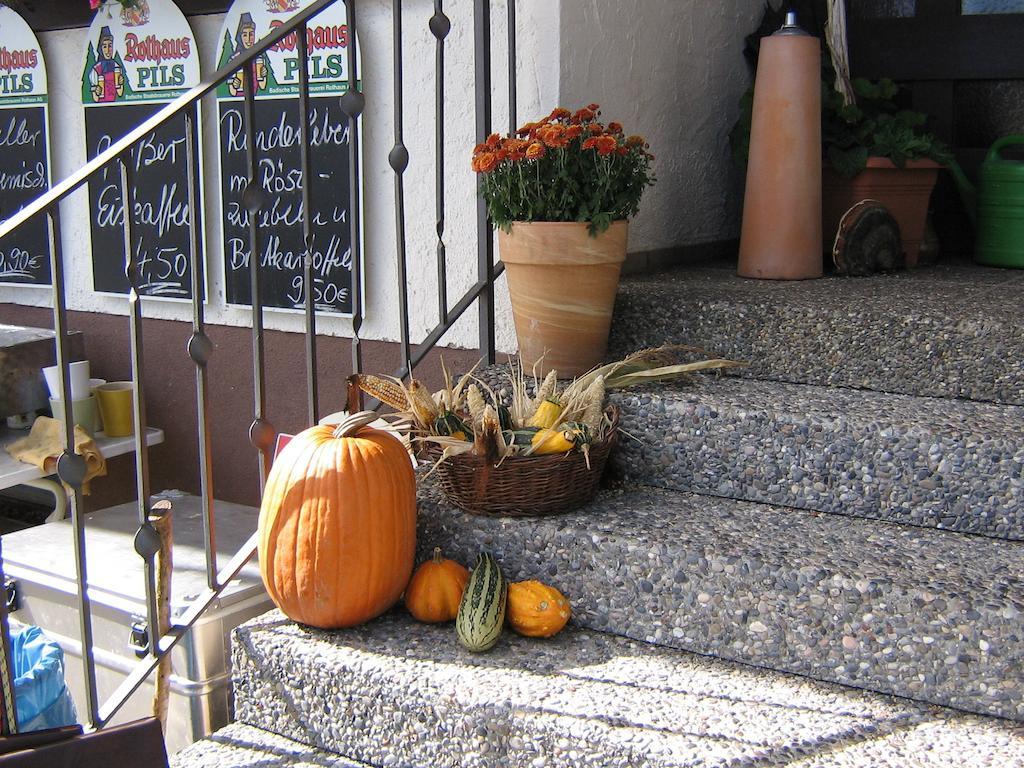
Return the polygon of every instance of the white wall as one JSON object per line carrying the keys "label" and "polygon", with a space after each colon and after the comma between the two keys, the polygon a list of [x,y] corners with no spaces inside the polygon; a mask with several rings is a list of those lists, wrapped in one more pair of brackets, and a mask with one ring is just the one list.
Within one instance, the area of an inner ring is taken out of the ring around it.
{"label": "white wall", "polygon": [[[602,102],[606,119],[620,120],[629,131],[647,134],[657,158],[658,185],[648,192],[630,237],[632,251],[703,242],[736,235],[738,200],[725,140],[748,76],[741,57],[742,38],[757,24],[762,0],[519,0],[517,7],[519,123],[547,113],[555,106]],[[366,311],[363,338],[398,339],[394,178],[386,158],[393,144],[391,0],[371,0],[360,5],[359,24],[367,105],[363,120]],[[405,140],[412,158],[406,175],[407,227],[412,339],[420,340],[437,322],[434,208],[434,40],[426,25],[434,7],[430,0],[407,0],[405,7]],[[475,185],[468,158],[475,140],[472,0],[449,0],[445,8],[453,24],[447,47],[447,211],[448,293],[453,303],[476,280]],[[54,182],[66,177],[86,161],[79,77],[85,29],[45,33],[40,38],[49,67]],[[127,301],[92,293],[86,194],[82,190],[67,200],[63,216],[69,309],[124,315]],[[207,320],[213,324],[248,325],[249,311],[225,306],[220,242],[216,136],[212,100],[206,106],[206,242],[211,284]],[[493,41],[494,118],[496,130],[508,128],[505,1],[494,0]],[[204,72],[212,71],[221,15],[191,19],[203,56]],[[515,339],[504,279],[497,285],[499,350],[514,351]],[[0,303],[50,306],[49,289],[0,287]],[[472,308],[442,342],[449,346],[476,347],[476,313]],[[146,299],[145,316],[190,321],[190,306]],[[268,328],[301,331],[301,316],[270,311],[265,321]],[[323,334],[351,335],[350,322],[329,316],[318,323]]]}
{"label": "white wall", "polygon": [[596,101],[602,105],[602,120],[622,122],[627,132],[646,136],[656,157],[657,184],[646,192],[638,218],[631,224],[629,248],[634,252],[738,237],[742,178],[733,166],[728,149],[728,133],[737,116],[739,98],[751,82],[742,52],[745,37],[757,27],[764,9],[763,0],[561,0],[562,51],[560,96],[566,107],[572,108]]}

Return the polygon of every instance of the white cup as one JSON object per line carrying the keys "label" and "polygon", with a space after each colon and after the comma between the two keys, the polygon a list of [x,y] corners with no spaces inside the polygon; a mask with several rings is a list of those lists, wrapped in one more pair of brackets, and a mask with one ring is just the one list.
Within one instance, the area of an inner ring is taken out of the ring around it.
{"label": "white cup", "polygon": [[[91,394],[90,383],[90,365],[88,360],[71,362],[69,366],[72,400],[86,399]],[[59,369],[56,365],[42,369],[51,398],[59,399],[61,395]]]}

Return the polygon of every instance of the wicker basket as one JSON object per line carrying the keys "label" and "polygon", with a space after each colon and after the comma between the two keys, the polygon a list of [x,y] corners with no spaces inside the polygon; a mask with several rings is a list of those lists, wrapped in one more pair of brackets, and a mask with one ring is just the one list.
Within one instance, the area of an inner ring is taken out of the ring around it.
{"label": "wicker basket", "polygon": [[[618,408],[611,406],[606,410],[612,424],[603,442],[591,445],[589,453],[590,463],[589,469],[585,457],[579,450],[567,454],[508,458],[496,465],[489,465],[482,457],[467,453],[448,458],[439,465],[435,472],[444,495],[451,503],[470,513],[501,516],[536,516],[556,514],[578,508],[591,499],[597,490],[608,457],[618,438]],[[424,454],[427,460],[435,462],[440,458],[441,448],[431,444]]]}

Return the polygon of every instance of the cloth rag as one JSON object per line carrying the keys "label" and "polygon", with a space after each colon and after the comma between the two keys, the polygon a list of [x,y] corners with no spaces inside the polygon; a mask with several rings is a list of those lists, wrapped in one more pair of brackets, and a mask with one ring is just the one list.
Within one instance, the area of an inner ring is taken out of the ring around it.
{"label": "cloth rag", "polygon": [[[46,476],[56,473],[57,460],[64,450],[64,426],[62,421],[40,416],[36,419],[28,436],[12,443],[7,448],[8,453],[17,460],[37,466]],[[74,430],[75,452],[85,459],[86,473],[82,485],[82,494],[89,495],[89,483],[94,477],[106,476],[106,461],[93,439],[81,427],[76,425]]]}

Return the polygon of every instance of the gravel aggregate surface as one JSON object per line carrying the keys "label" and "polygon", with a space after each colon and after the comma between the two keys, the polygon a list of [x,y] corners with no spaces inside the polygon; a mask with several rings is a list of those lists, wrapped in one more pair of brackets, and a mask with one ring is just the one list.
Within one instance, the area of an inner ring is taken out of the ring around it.
{"label": "gravel aggregate surface", "polygon": [[620,407],[622,429],[637,439],[622,439],[611,461],[618,471],[636,482],[695,492],[1019,540],[1024,538],[1024,407],[700,375],[692,382],[655,385],[614,392],[610,399]]}
{"label": "gravel aggregate surface", "polygon": [[270,768],[274,767],[303,768],[369,768],[367,764],[355,762],[341,756],[320,750],[244,724],[235,723],[178,752],[170,758],[170,768]]}
{"label": "gravel aggregate surface", "polygon": [[[472,655],[457,644],[452,625],[421,625],[398,610],[356,629],[325,632],[298,626],[275,611],[247,623],[236,631],[233,647],[237,719],[250,725],[378,766],[530,766],[787,766],[802,758],[805,765],[936,765],[939,748],[951,766],[990,766],[996,749],[1003,766],[1024,766],[1024,730],[1019,724],[967,714],[712,659],[574,627],[549,640],[526,639],[507,631],[492,652]],[[879,758],[871,762],[838,763],[859,746]],[[909,750],[928,762],[899,761]]]}
{"label": "gravel aggregate surface", "polygon": [[974,711],[1024,720],[1024,632],[1024,550],[1021,543],[652,488],[630,487],[601,493],[587,508],[546,518],[503,518],[468,514],[449,505],[432,482],[421,483],[419,544],[421,561],[440,545],[448,556],[471,565],[480,549],[491,551],[512,581],[536,577],[560,588],[572,601],[575,621],[582,626],[656,643]]}
{"label": "gravel aggregate surface", "polygon": [[751,361],[751,367],[738,374],[752,378],[869,389],[908,394],[1024,404],[1024,324],[1020,320],[1024,296],[1024,272],[973,266],[937,266],[866,278],[831,278],[794,282],[748,280],[735,275],[734,268],[694,267],[624,278],[620,286],[611,332],[609,360],[639,348],[670,342],[699,345],[718,355]]}

